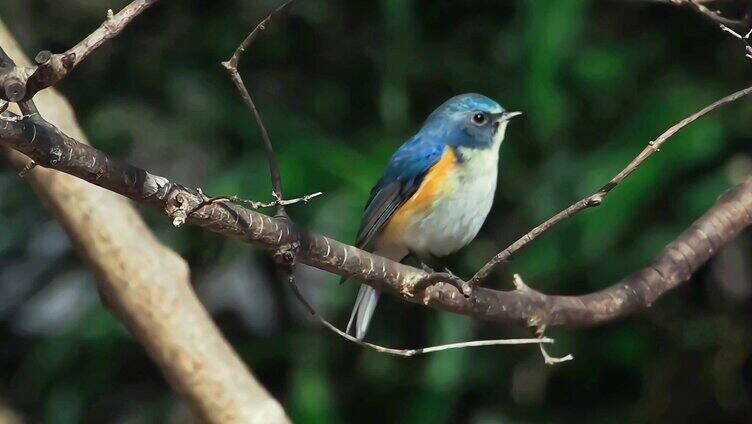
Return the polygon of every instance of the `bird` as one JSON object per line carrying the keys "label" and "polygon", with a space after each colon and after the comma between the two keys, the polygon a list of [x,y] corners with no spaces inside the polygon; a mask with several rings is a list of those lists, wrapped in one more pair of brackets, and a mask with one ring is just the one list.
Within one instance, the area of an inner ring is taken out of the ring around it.
{"label": "bird", "polygon": [[[420,259],[444,257],[463,248],[475,238],[491,209],[497,182],[499,152],[509,121],[522,112],[505,110],[499,103],[481,94],[469,93],[455,96],[444,102],[430,114],[416,134],[405,142],[391,157],[381,177],[372,189],[362,217],[356,239],[356,246],[400,263],[410,254]],[[346,332],[361,340],[365,337],[380,295],[379,290],[367,285],[361,284],[347,327]]]}

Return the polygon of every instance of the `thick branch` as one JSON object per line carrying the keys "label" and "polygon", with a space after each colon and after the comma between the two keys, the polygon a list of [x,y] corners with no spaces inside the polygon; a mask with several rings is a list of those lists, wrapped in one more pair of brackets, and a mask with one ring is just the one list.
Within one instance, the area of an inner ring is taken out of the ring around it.
{"label": "thick branch", "polygon": [[0,48],[0,99],[13,102],[18,102],[30,99],[38,92],[57,83],[66,77],[71,71],[88,57],[91,53],[108,40],[115,37],[137,16],[146,9],[154,4],[158,0],[135,0],[115,15],[110,10],[101,26],[92,33],[70,49],[60,54],[54,54],[48,51],[42,51],[35,57],[36,67],[17,67],[12,61],[4,60],[1,46]]}
{"label": "thick branch", "polygon": [[[340,275],[354,278],[397,295],[405,300],[489,321],[540,326],[586,326],[600,324],[635,312],[650,306],[663,294],[686,280],[724,244],[752,223],[752,178],[729,192],[711,209],[673,242],[647,267],[604,290],[581,296],[548,296],[527,288],[506,292],[476,287],[468,299],[451,284],[439,283],[423,289],[421,282],[429,275],[424,271],[380,257],[321,235],[302,230],[286,219],[274,218],[229,204],[217,203],[206,205],[187,216],[187,222],[227,236],[259,244],[281,256],[293,251],[298,261]],[[75,141],[35,114],[19,121],[7,118],[0,120],[0,136],[2,143],[25,154],[42,166],[60,170],[126,196],[137,202],[150,204],[173,218],[186,215],[206,199],[202,194],[133,166],[114,161],[98,150]]]}
{"label": "thick branch", "polygon": [[[160,368],[171,385],[183,398],[200,421],[216,423],[239,422],[275,423],[288,421],[278,402],[260,385],[223,337],[192,290],[188,267],[182,258],[157,240],[131,205],[122,197],[65,174],[37,166],[31,169],[28,158],[18,152],[4,149],[5,141],[0,141],[0,148],[17,168],[26,171],[24,176],[70,237],[77,252],[95,274],[97,288],[106,304],[123,322]],[[61,129],[83,141],[84,136],[77,124],[72,110],[63,98],[53,90],[45,90],[34,97],[40,112]],[[28,62],[0,20],[0,42],[21,65]],[[54,158],[50,162],[70,160],[64,147],[47,144]],[[45,137],[32,131],[30,145],[34,145]],[[120,167],[125,183],[136,174],[124,172],[129,168]]]}

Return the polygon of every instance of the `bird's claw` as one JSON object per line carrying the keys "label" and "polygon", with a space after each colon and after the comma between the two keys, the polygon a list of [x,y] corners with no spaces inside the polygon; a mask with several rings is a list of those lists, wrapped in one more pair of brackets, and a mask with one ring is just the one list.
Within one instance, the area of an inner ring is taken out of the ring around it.
{"label": "bird's claw", "polygon": [[426,287],[439,282],[450,284],[456,288],[467,298],[471,296],[472,292],[472,286],[457,276],[450,270],[444,267],[442,272],[437,272],[433,269],[424,263],[421,263],[421,269],[428,274],[423,280],[419,282],[414,289],[418,287]]}
{"label": "bird's claw", "polygon": [[429,274],[433,274],[435,273],[434,269],[429,266],[425,263],[421,262],[421,269],[425,272]]}

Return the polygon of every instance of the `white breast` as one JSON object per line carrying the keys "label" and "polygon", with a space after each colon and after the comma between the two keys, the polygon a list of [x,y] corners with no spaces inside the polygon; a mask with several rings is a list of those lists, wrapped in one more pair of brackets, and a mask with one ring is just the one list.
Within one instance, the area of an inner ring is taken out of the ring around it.
{"label": "white breast", "polygon": [[498,170],[498,151],[506,129],[501,127],[491,149],[480,149],[458,148],[458,152],[464,161],[457,164],[454,172],[449,176],[447,184],[452,184],[451,194],[438,200],[423,214],[415,218],[406,229],[403,240],[409,250],[421,256],[445,256],[459,250],[475,238],[486,218],[492,206],[496,187]]}

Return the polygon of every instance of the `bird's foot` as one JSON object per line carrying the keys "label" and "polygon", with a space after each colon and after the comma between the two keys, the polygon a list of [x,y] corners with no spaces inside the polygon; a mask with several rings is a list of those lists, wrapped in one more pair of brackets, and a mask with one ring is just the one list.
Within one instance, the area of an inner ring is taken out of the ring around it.
{"label": "bird's foot", "polygon": [[446,283],[451,285],[458,289],[467,299],[472,293],[472,287],[466,282],[456,275],[450,270],[448,268],[444,268],[442,272],[438,272],[424,263],[421,263],[421,269],[428,274],[424,279],[417,284],[416,288],[421,287],[426,287],[438,283]]}
{"label": "bird's foot", "polygon": [[454,278],[458,278],[449,268],[445,267],[443,271],[445,273]]}
{"label": "bird's foot", "polygon": [[[420,265],[421,269],[425,272],[429,274],[434,274],[438,272],[424,262],[421,262]],[[449,268],[445,267],[444,267],[441,273],[447,274],[451,276],[452,277],[456,277],[456,276]]]}
{"label": "bird's foot", "polygon": [[420,266],[423,271],[429,274],[434,274],[435,272],[435,270],[425,263],[423,262],[421,262]]}

